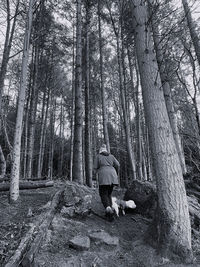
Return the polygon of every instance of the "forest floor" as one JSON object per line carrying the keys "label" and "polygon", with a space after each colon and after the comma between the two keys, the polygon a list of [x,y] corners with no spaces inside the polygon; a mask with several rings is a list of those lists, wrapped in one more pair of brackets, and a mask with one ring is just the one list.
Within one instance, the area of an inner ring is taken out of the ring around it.
{"label": "forest floor", "polygon": [[[115,219],[113,222],[109,222],[104,219],[104,211],[98,195],[97,191],[91,189],[92,199],[92,209],[94,212],[82,218],[78,217],[66,217],[58,211],[55,216],[40,247],[39,251],[35,259],[35,266],[62,267],[112,267],[116,266],[129,267],[152,267],[156,266],[175,267],[191,266],[196,267],[200,266],[200,252],[195,247],[197,261],[193,264],[186,265],[164,261],[157,253],[155,249],[148,245],[144,240],[145,233],[151,221],[151,220],[138,214],[130,213]],[[42,213],[44,205],[48,202],[59,188],[64,187],[63,183],[57,183],[54,187],[34,190],[26,190],[21,192],[20,203],[15,207],[11,207],[8,203],[7,194],[3,193],[0,194],[0,212],[1,216],[0,227],[0,266],[4,266],[5,263],[14,252],[19,244],[21,237],[28,231],[30,223]],[[70,246],[70,242],[74,237],[85,238],[89,239],[90,244],[85,243],[81,248]],[[123,197],[123,191],[115,191],[114,196]],[[90,237],[96,233],[96,240]],[[30,208],[32,212],[30,217]]]}

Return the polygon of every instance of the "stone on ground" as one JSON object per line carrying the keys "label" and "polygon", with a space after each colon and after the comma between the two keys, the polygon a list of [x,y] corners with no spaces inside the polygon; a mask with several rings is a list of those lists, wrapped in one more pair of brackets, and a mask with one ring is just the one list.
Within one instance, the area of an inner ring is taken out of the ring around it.
{"label": "stone on ground", "polygon": [[66,217],[70,217],[70,218],[74,216],[75,214],[75,209],[72,205],[72,207],[67,207],[63,206],[61,210],[61,215],[65,217],[66,215]]}
{"label": "stone on ground", "polygon": [[91,239],[92,240],[102,243],[109,245],[116,246],[119,244],[119,238],[114,236],[109,235],[108,233],[102,230],[98,230],[100,231],[94,231],[89,233],[89,236]]}
{"label": "stone on ground", "polygon": [[79,236],[76,236],[72,239],[69,241],[70,248],[71,247],[78,250],[88,250],[90,247],[90,239],[88,237],[84,236],[77,235]]}

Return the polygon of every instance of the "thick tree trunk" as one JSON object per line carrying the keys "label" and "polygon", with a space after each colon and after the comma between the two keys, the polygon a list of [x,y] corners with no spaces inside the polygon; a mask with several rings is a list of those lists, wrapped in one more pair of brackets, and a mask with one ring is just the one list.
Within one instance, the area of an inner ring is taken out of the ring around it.
{"label": "thick tree trunk", "polygon": [[143,180],[142,162],[142,151],[141,130],[140,113],[139,96],[139,91],[138,93],[139,88],[137,86],[136,93],[136,120],[137,138],[137,175],[139,180]]}
{"label": "thick tree trunk", "polygon": [[137,83],[134,87],[133,74],[133,69],[131,60],[131,56],[130,51],[128,46],[127,45],[127,50],[129,66],[130,75],[131,81],[131,85],[133,93],[133,98],[136,116],[136,125],[137,143],[137,152],[136,167],[136,171],[137,179],[142,180],[143,178],[142,157],[143,159],[144,157],[142,154],[141,132],[140,117],[139,98],[139,81],[137,81]]}
{"label": "thick tree trunk", "polygon": [[98,23],[99,41],[99,47],[100,65],[100,76],[101,88],[102,106],[103,125],[104,139],[104,141],[107,147],[107,149],[110,153],[110,144],[108,130],[108,126],[107,128],[108,122],[106,106],[106,99],[104,83],[103,64],[103,53],[102,49],[103,45],[102,42],[102,38],[101,19],[101,2],[102,1],[98,0]]}
{"label": "thick tree trunk", "polygon": [[23,116],[25,97],[26,85],[27,73],[29,54],[29,50],[30,38],[32,23],[32,11],[34,0],[30,0],[29,3],[29,7],[26,26],[24,41],[23,50],[22,68],[21,73],[20,86],[19,93],[18,106],[16,122],[14,140],[13,155],[13,159],[11,173],[10,194],[10,201],[13,202],[17,201],[19,196],[19,184],[20,164],[21,142],[22,126]]}
{"label": "thick tree trunk", "polygon": [[89,37],[90,29],[89,31],[90,25],[90,8],[87,4],[86,9],[86,41],[85,48],[86,46],[85,52],[86,50],[85,61],[85,69],[86,67],[85,76],[85,168],[86,184],[90,187],[92,187],[92,172],[93,168],[92,163],[92,159],[91,132],[91,126],[90,121],[91,123],[90,114],[90,64],[90,56],[89,54],[90,50]]}
{"label": "thick tree trunk", "polygon": [[148,126],[154,166],[156,178],[158,195],[158,224],[157,226],[159,247],[164,256],[169,256],[172,251],[182,257],[182,260],[188,261],[192,260],[191,237],[191,227],[190,223],[188,205],[181,167],[172,132],[167,111],[163,92],[157,63],[152,38],[148,24],[148,15],[147,8],[144,0],[132,0],[133,23],[137,56],[139,67],[146,120]]}
{"label": "thick tree trunk", "polygon": [[[125,132],[126,141],[126,145],[129,162],[130,165],[131,175],[133,179],[136,179],[136,174],[135,157],[132,146],[131,142],[130,127],[130,121],[128,120],[127,107],[126,102],[126,98],[125,81],[123,85],[123,64],[124,58],[123,54],[124,50],[123,43],[123,34],[121,31],[121,36],[122,46],[120,47],[119,29],[117,31],[116,26],[113,18],[111,9],[109,5],[109,3],[107,3],[107,7],[109,12],[112,24],[116,39],[117,45],[117,54],[118,64],[119,82],[121,103],[122,107],[123,119],[123,124]],[[122,16],[122,7],[120,11],[120,16],[121,16]],[[120,24],[122,28],[122,24],[121,20],[122,18],[120,17]]]}
{"label": "thick tree trunk", "polygon": [[83,176],[82,155],[82,123],[83,119],[82,96],[82,26],[81,5],[81,0],[77,0],[77,15],[76,36],[76,53],[75,68],[76,66],[75,75],[75,115],[74,136],[74,145],[73,162],[72,175],[73,181],[75,181],[81,184],[83,183]]}
{"label": "thick tree trunk", "polygon": [[199,65],[200,67],[200,41],[195,28],[195,25],[192,18],[190,8],[189,8],[187,0],[182,0],[182,3],[184,8],[185,14],[187,21],[191,37],[194,47],[197,58]]}
{"label": "thick tree trunk", "polygon": [[177,121],[175,113],[171,94],[171,90],[169,82],[168,76],[165,69],[165,64],[162,52],[161,43],[160,45],[158,26],[157,22],[153,19],[152,23],[153,35],[155,45],[156,55],[157,60],[163,89],[164,93],[165,100],[171,126],[176,146],[180,161],[182,169],[183,175],[187,172],[186,168],[185,159],[182,147],[181,140],[177,124]]}

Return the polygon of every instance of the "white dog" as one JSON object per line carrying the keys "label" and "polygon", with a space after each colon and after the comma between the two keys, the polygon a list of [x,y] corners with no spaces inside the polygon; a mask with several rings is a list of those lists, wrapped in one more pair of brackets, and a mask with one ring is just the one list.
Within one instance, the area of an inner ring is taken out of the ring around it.
{"label": "white dog", "polygon": [[119,217],[119,210],[121,209],[123,215],[125,215],[125,208],[135,209],[136,207],[136,205],[134,201],[132,200],[125,201],[123,200],[117,199],[116,197],[112,197],[112,207],[118,217]]}

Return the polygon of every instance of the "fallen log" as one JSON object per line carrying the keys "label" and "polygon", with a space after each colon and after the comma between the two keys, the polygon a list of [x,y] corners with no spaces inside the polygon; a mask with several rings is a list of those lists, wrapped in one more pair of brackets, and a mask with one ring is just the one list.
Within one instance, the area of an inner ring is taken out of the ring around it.
{"label": "fallen log", "polygon": [[34,258],[37,253],[41,243],[44,237],[45,236],[50,224],[52,221],[57,207],[59,203],[60,198],[64,190],[65,189],[58,191],[55,195],[52,201],[50,210],[48,211],[45,219],[39,227],[39,230],[37,234],[28,251],[24,257],[21,263],[22,266],[24,267],[28,267],[35,266],[34,263]]}
{"label": "fallen log", "polygon": [[[54,183],[53,181],[41,181],[37,182],[31,181],[20,181],[19,185],[19,189],[21,190],[30,189],[35,189],[40,188],[51,187],[55,184]],[[10,187],[10,183],[4,183],[0,184],[0,191],[9,191]]]}
{"label": "fallen log", "polygon": [[[40,178],[28,178],[20,180],[23,182],[26,181],[37,181],[37,182],[46,180],[47,182],[46,177],[42,177]],[[6,177],[8,178],[0,178],[0,183],[3,182],[10,182],[10,178]]]}
{"label": "fallen log", "polygon": [[[22,239],[17,249],[14,254],[9,260],[5,266],[6,267],[17,267],[21,264],[24,266],[34,266],[32,265],[28,265],[29,263],[30,262],[34,259],[34,256],[38,249],[41,242],[42,238],[45,234],[47,229],[45,226],[48,227],[50,224],[52,220],[59,202],[61,194],[62,194],[63,190],[59,190],[54,196],[51,203],[50,210],[49,210],[41,217],[38,218],[36,222],[33,223],[30,229]],[[23,263],[24,264],[21,263],[23,261]]]}

